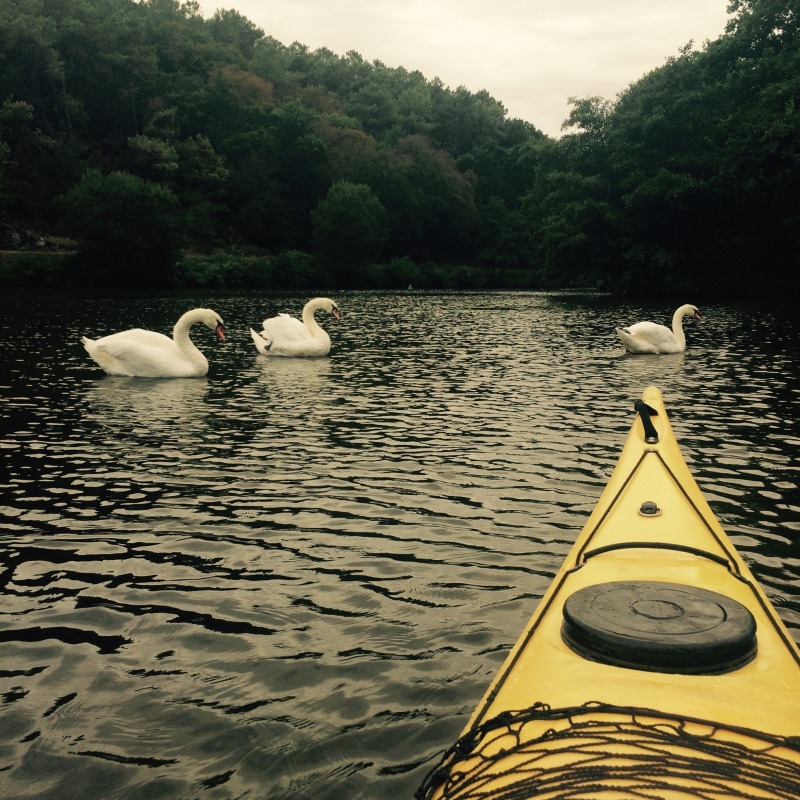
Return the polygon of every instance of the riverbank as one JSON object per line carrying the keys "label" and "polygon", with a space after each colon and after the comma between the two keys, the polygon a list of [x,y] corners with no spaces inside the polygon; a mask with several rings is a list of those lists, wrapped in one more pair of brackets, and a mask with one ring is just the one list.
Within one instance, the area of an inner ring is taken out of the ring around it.
{"label": "riverbank", "polygon": [[[399,258],[383,263],[347,268],[327,269],[310,254],[300,251],[287,251],[273,256],[232,254],[184,255],[165,279],[164,284],[176,289],[261,289],[265,288],[310,289],[321,287],[337,287],[359,289],[542,289],[535,270],[487,268],[467,265],[419,264],[408,258]],[[0,251],[0,287],[5,289],[54,288],[70,288],[94,284],[77,261],[75,252],[53,251]],[[116,288],[150,288],[137,284],[137,275],[115,275],[108,270],[108,286]]]}

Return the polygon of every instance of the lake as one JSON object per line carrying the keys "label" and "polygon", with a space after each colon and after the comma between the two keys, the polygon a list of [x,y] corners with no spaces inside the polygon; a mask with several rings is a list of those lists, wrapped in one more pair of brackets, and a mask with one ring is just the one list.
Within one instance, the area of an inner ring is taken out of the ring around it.
{"label": "lake", "polygon": [[[316,316],[332,336],[331,355],[323,359],[267,359],[257,354],[247,329],[282,310],[298,316],[309,294],[204,294],[139,298],[5,296],[0,323],[0,576],[0,794],[6,798],[93,800],[289,798],[393,800],[410,797],[461,729],[522,629],[600,495],[633,420],[633,404],[647,385],[659,385],[684,455],[712,507],[796,639],[800,639],[800,496],[797,452],[800,444],[800,318],[795,305],[715,304],[701,307],[706,322],[686,321],[688,351],[670,356],[627,356],[613,329],[645,318],[669,324],[673,306],[636,304],[588,293],[335,293],[343,321]],[[78,340],[139,326],[168,333],[181,313],[195,306],[213,307],[227,324],[225,343],[200,324],[191,333],[211,364],[206,378],[164,380],[105,377]]]}

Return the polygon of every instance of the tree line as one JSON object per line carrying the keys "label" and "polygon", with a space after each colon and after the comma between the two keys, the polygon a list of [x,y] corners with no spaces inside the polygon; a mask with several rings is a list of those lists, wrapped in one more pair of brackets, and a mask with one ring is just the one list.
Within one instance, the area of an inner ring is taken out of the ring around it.
{"label": "tree line", "polygon": [[70,281],[156,287],[198,278],[185,254],[206,254],[206,280],[245,284],[257,280],[324,282],[337,287],[435,285],[445,266],[469,268],[469,280],[484,286],[516,285],[540,288],[590,286],[628,293],[768,294],[797,287],[800,226],[800,52],[795,0],[729,0],[730,23],[720,37],[695,49],[692,42],[611,100],[598,97],[573,98],[561,138],[548,137],[529,122],[509,118],[503,104],[484,91],[475,92],[362,57],[278,42],[235,10],[221,10],[204,19],[196,2],[169,0],[5,0],[0,9],[0,248],[13,249],[23,230],[67,237],[78,244],[63,273]]}

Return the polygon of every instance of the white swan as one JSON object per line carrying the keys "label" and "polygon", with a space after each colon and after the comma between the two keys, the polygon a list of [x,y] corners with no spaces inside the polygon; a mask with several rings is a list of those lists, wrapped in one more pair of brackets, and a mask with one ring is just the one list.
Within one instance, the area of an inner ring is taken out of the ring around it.
{"label": "white swan", "polygon": [[189,338],[189,329],[195,323],[202,322],[217,333],[220,339],[224,339],[224,329],[222,320],[216,312],[209,309],[197,308],[184,313],[174,326],[172,339],[160,333],[139,329],[131,329],[94,340],[84,337],[80,340],[91,357],[108,375],[136,377],[201,377],[208,373],[208,362],[206,358]]}
{"label": "white swan", "polygon": [[317,323],[314,317],[315,312],[319,310],[329,311],[338,321],[341,317],[335,302],[327,298],[314,298],[305,305],[302,312],[302,321],[283,313],[263,321],[263,330],[259,333],[251,328],[250,332],[256,347],[261,354],[267,356],[281,356],[322,357],[329,353],[331,345],[330,337]]}
{"label": "white swan", "polygon": [[627,328],[616,328],[617,335],[630,353],[643,353],[662,354],[683,352],[686,347],[686,340],[682,323],[683,317],[690,316],[699,320],[703,319],[695,305],[685,304],[675,311],[672,322],[672,330],[663,325],[647,321],[637,323]]}

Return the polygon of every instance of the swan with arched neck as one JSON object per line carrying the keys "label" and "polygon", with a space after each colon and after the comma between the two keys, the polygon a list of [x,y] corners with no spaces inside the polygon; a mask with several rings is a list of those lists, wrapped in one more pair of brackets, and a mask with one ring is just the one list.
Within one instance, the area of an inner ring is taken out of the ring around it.
{"label": "swan with arched neck", "polygon": [[663,325],[647,321],[637,323],[626,328],[616,328],[616,333],[628,352],[638,354],[663,354],[683,352],[686,348],[686,340],[683,324],[683,317],[692,317],[699,320],[703,319],[696,306],[688,303],[678,308],[673,315],[672,325],[671,329]]}
{"label": "swan with arched neck", "polygon": [[259,353],[265,356],[316,357],[326,356],[330,352],[331,342],[328,333],[316,322],[315,313],[320,310],[327,311],[338,321],[342,317],[335,302],[328,298],[314,298],[305,304],[302,313],[302,321],[285,313],[263,320],[261,333],[250,328],[251,337]]}
{"label": "swan with arched neck", "polygon": [[196,323],[201,322],[216,332],[220,339],[225,339],[222,318],[212,309],[195,308],[182,315],[174,326],[172,338],[157,332],[136,328],[105,336],[95,340],[83,336],[81,341],[90,357],[108,374],[115,376],[168,378],[179,377],[200,377],[207,374],[209,366],[206,358],[189,337],[189,329]]}

